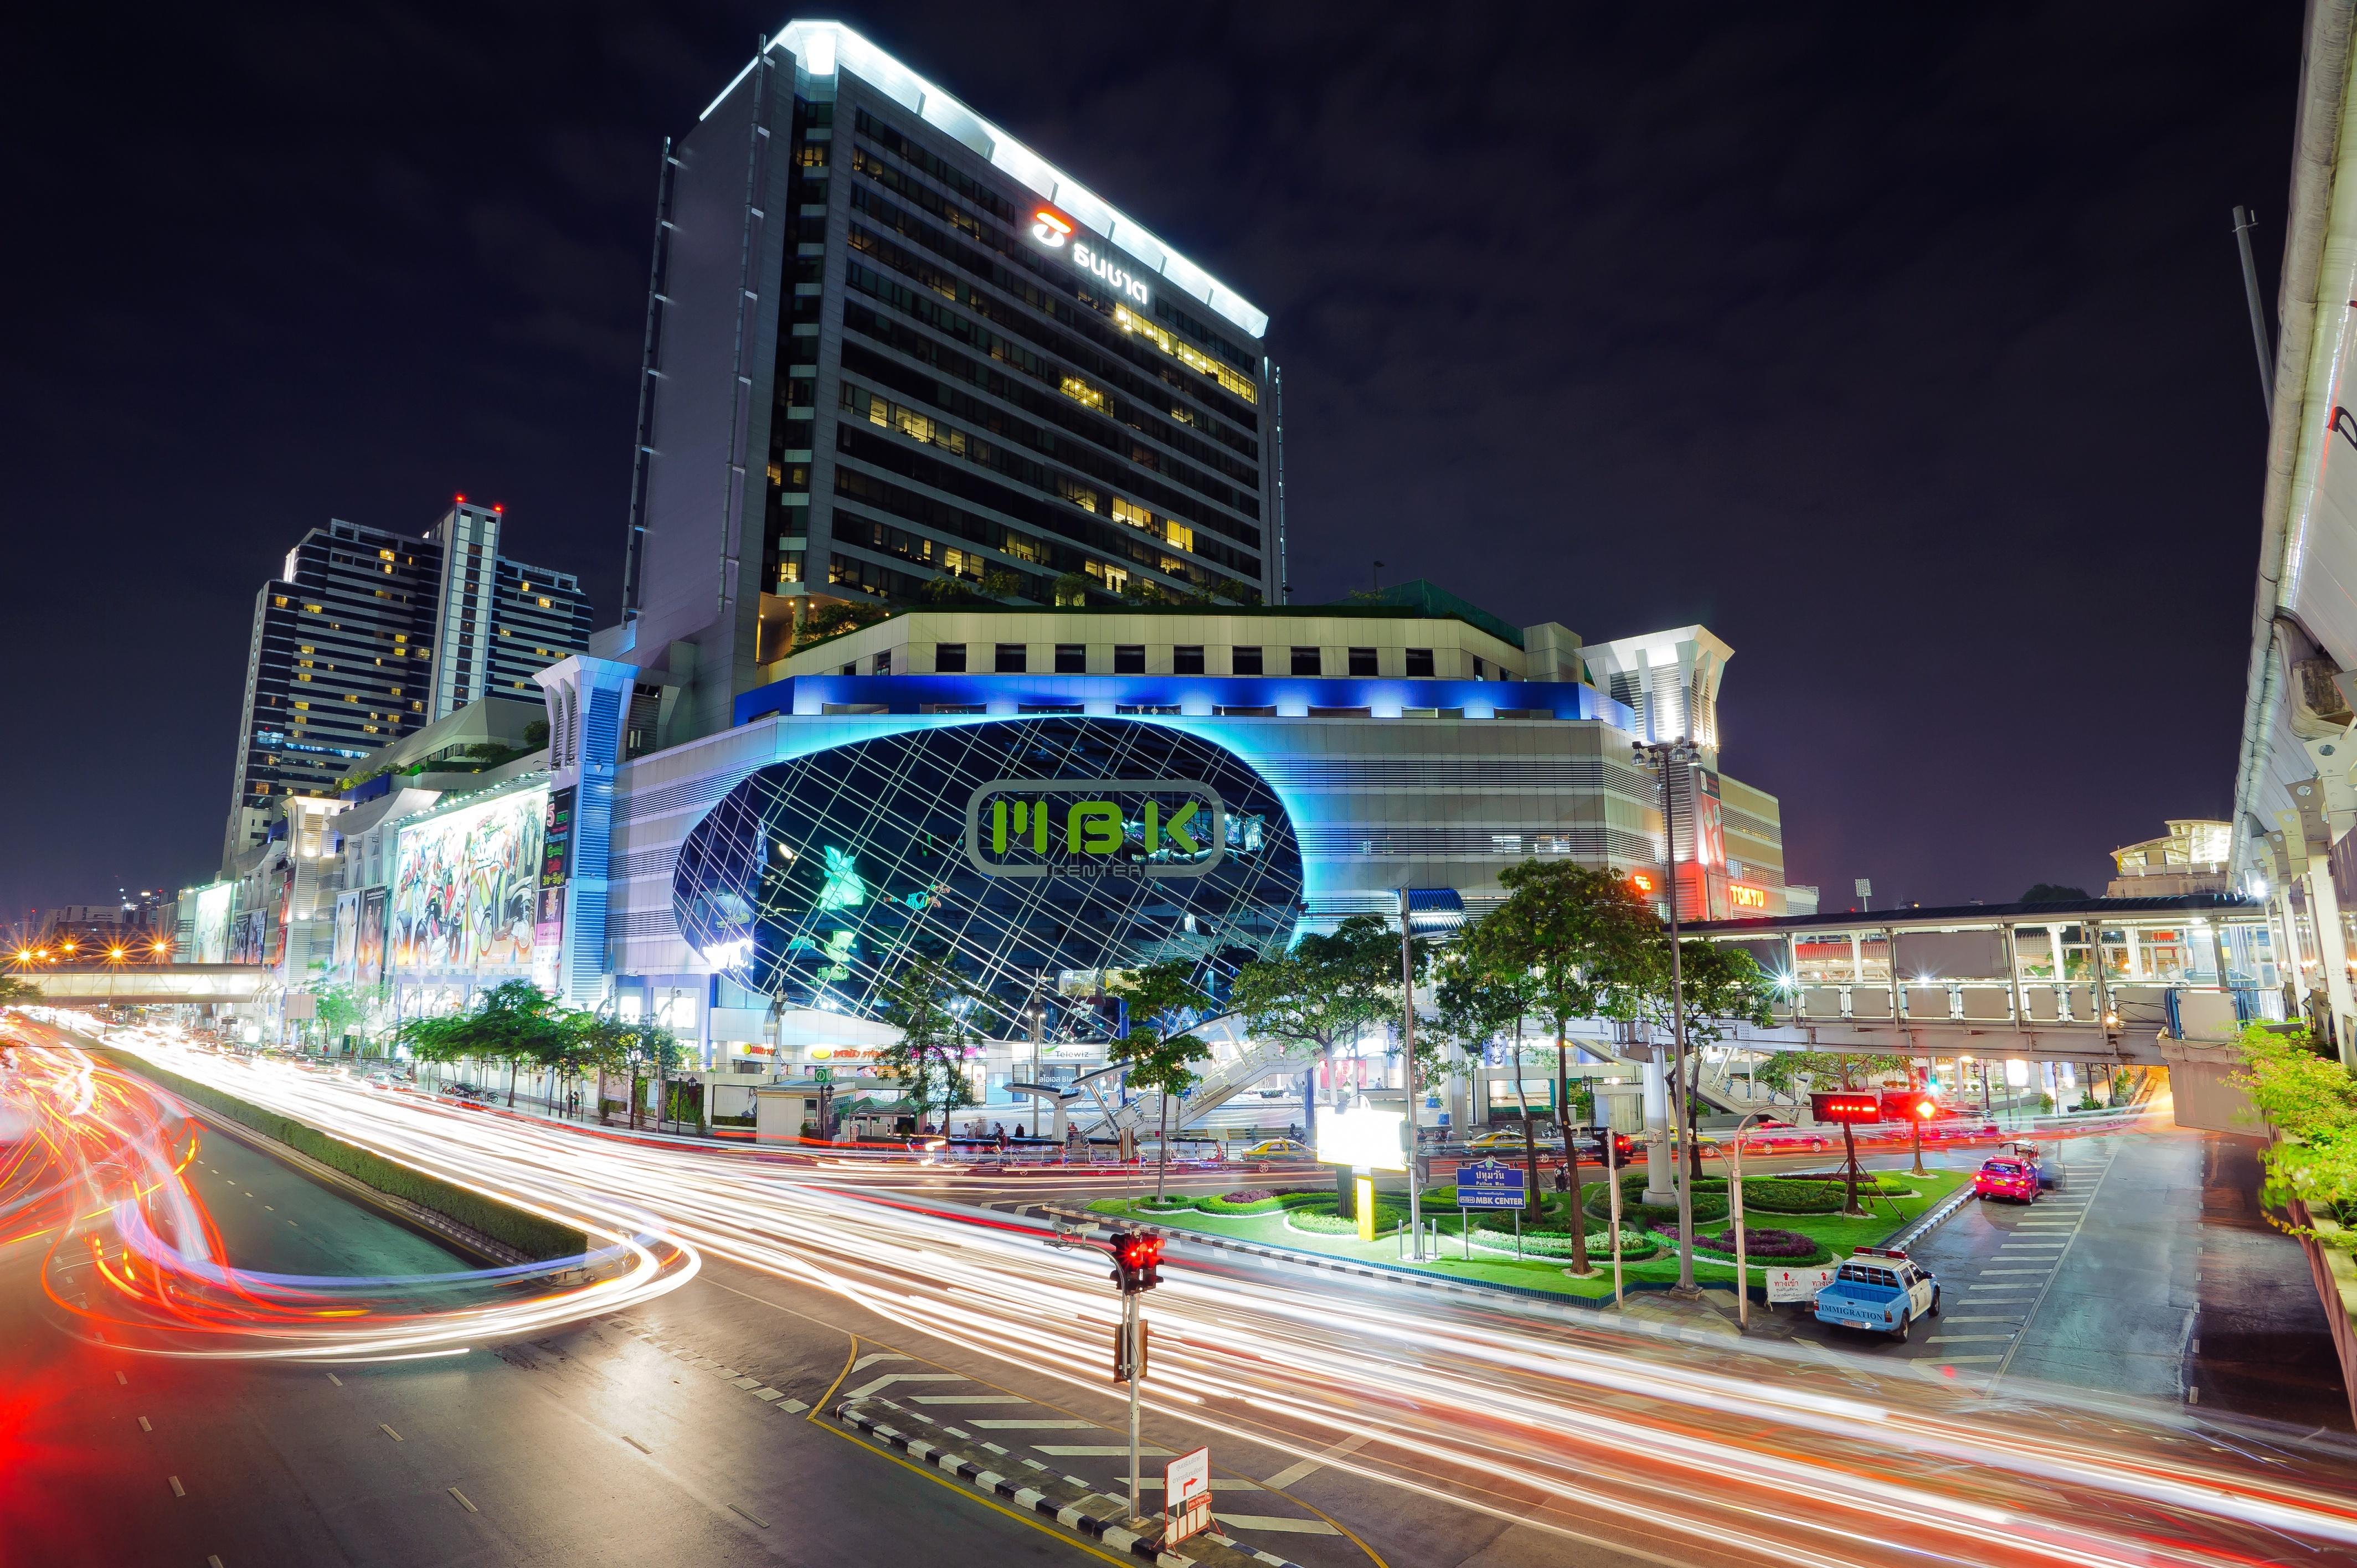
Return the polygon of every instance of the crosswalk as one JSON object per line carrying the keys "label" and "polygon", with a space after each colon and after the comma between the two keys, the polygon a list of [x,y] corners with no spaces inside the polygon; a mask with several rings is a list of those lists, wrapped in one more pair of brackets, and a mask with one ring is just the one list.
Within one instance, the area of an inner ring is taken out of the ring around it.
{"label": "crosswalk", "polygon": [[1943,1313],[1926,1344],[1943,1348],[1931,1359],[1941,1367],[1990,1368],[1984,1375],[1994,1379],[2010,1359],[2029,1322],[2085,1222],[2109,1162],[2102,1166],[2082,1174],[2087,1178],[2083,1189],[2044,1196],[2008,1222],[1996,1221],[1994,1210],[1988,1216],[2003,1238],[1996,1252],[1974,1267],[1951,1265],[1942,1270]]}
{"label": "crosswalk", "polygon": [[[1034,1470],[1062,1471],[1098,1468],[1076,1461],[1124,1461],[1110,1468],[1125,1472],[1102,1483],[1067,1473],[1061,1478],[1102,1496],[1126,1495],[1125,1462],[1130,1453],[1125,1435],[971,1379],[928,1366],[899,1352],[872,1351],[856,1359],[840,1402],[888,1401],[943,1437],[977,1444]],[[1212,1483],[1214,1498],[1250,1493],[1258,1509],[1292,1505],[1277,1489],[1296,1483],[1318,1466],[1360,1445],[1354,1441],[1288,1467],[1262,1483],[1222,1475]],[[1228,1534],[1337,1535],[1337,1526],[1306,1513],[1240,1512],[1214,1505],[1220,1530]],[[1138,1451],[1143,1459],[1160,1460],[1174,1456],[1168,1448],[1144,1444]],[[1159,1474],[1141,1477],[1141,1490],[1160,1491],[1164,1481]]]}

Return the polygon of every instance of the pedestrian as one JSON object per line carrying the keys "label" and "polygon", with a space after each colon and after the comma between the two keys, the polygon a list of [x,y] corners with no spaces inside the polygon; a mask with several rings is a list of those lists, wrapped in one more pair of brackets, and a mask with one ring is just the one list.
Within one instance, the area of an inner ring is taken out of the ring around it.
{"label": "pedestrian", "polygon": [[1027,1137],[1026,1124],[1018,1122],[1015,1131],[1015,1137],[1019,1140]]}

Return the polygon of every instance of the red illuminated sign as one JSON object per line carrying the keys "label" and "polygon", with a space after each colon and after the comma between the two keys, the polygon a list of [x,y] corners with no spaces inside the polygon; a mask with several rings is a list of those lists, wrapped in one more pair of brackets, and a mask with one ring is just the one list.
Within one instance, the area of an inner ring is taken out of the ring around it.
{"label": "red illuminated sign", "polygon": [[1629,875],[1630,884],[1641,894],[1651,897],[1658,891],[1658,882],[1652,874],[1644,871],[1631,871]]}
{"label": "red illuminated sign", "polygon": [[1036,242],[1048,248],[1061,248],[1076,231],[1076,224],[1052,209],[1044,206],[1036,209],[1032,217],[1031,236]]}
{"label": "red illuminated sign", "polygon": [[1879,1092],[1867,1090],[1813,1093],[1811,1097],[1814,1120],[1839,1124],[1872,1124],[1885,1120]]}

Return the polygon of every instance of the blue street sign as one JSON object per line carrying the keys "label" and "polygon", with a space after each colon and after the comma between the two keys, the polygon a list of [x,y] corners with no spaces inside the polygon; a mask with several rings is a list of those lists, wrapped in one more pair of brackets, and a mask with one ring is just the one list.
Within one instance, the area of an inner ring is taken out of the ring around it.
{"label": "blue street sign", "polygon": [[1459,1167],[1458,1174],[1458,1196],[1459,1207],[1465,1209],[1508,1209],[1523,1208],[1526,1203],[1526,1174],[1523,1169],[1493,1160],[1486,1160]]}

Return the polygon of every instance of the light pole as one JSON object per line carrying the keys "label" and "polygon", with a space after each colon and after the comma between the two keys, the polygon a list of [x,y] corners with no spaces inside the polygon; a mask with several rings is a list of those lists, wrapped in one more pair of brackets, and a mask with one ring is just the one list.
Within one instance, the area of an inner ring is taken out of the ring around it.
{"label": "light pole", "polygon": [[1747,1114],[1738,1124],[1732,1144],[1731,1172],[1731,1196],[1735,1232],[1739,1327],[1748,1331],[1749,1320],[1748,1269],[1742,1187],[1742,1138],[1751,1121],[1766,1113],[1755,1111]]}
{"label": "light pole", "polygon": [[1674,1087],[1673,1121],[1680,1140],[1677,1193],[1680,1234],[1678,1294],[1694,1295],[1692,1176],[1694,1134],[1690,1122],[1685,1073],[1686,1051],[1679,930],[1677,854],[1674,823],[1674,791],[1671,772],[1672,766],[1689,767],[1698,755],[1690,739],[1661,743],[1633,742],[1632,751],[1637,764],[1655,773],[1660,784],[1663,811],[1674,1036]]}

